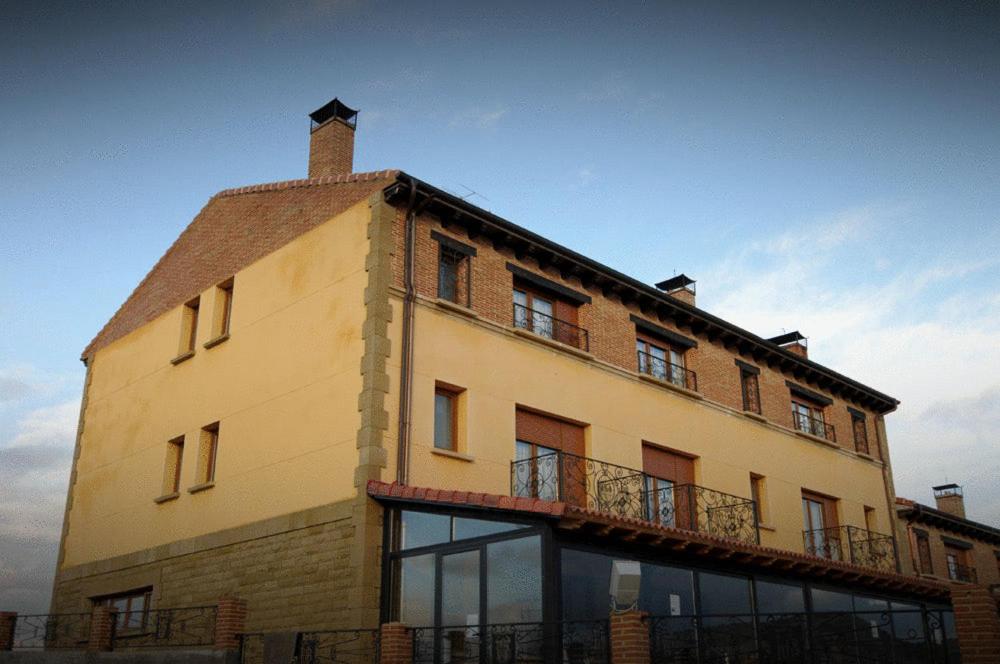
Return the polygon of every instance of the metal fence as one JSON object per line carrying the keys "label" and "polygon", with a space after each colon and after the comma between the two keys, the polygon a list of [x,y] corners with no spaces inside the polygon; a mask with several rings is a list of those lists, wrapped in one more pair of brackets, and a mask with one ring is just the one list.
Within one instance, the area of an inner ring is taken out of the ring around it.
{"label": "metal fence", "polygon": [[380,631],[376,629],[360,629],[356,630],[333,630],[302,632],[246,633],[240,635],[240,664],[263,664],[267,662],[282,662],[288,664],[368,664],[378,662],[380,650]]}
{"label": "metal fence", "polygon": [[413,629],[413,664],[539,664],[545,662],[562,662],[578,664],[606,664],[610,662],[610,641],[608,620],[552,623],[520,623],[479,626],[425,627]]}
{"label": "metal fence", "polygon": [[113,649],[191,647],[205,647],[214,645],[217,610],[217,606],[200,606],[196,607],[157,609],[145,611],[127,611],[114,614]]}
{"label": "metal fence", "polygon": [[13,650],[37,649],[77,649],[85,647],[90,637],[91,613],[65,614],[18,615],[14,623]]}
{"label": "metal fence", "polygon": [[664,358],[642,351],[637,351],[638,367],[639,372],[683,388],[694,391],[698,391],[697,376],[696,372],[685,367],[671,362]]}
{"label": "metal fence", "polygon": [[825,439],[831,442],[836,442],[835,426],[827,423],[822,419],[806,415],[793,409],[793,419],[795,428],[799,431]]}
{"label": "metal fence", "polygon": [[511,465],[511,495],[566,502],[587,509],[750,543],[759,543],[759,530],[754,501],[692,484],[657,486],[651,477],[637,470],[563,452],[553,453],[514,461]]}
{"label": "metal fence", "polygon": [[806,553],[829,559],[850,562],[863,566],[890,572],[896,570],[896,557],[894,543],[891,536],[885,535],[853,526],[841,526],[821,529],[803,531],[803,540]]}
{"label": "metal fence", "polygon": [[513,321],[516,328],[528,330],[540,336],[569,345],[584,351],[589,351],[589,338],[587,330],[572,323],[532,309],[522,304],[513,303]]}
{"label": "metal fence", "polygon": [[658,616],[649,618],[651,661],[687,664],[961,664],[951,614],[940,611],[883,611],[871,612],[761,614],[756,617],[745,614],[707,616]]}

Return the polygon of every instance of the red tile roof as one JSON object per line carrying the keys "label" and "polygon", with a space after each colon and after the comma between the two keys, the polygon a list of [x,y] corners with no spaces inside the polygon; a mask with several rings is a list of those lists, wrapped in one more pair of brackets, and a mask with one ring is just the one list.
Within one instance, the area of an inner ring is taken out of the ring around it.
{"label": "red tile roof", "polygon": [[742,563],[750,567],[761,568],[814,579],[843,580],[864,586],[942,599],[949,595],[949,587],[945,584],[896,573],[889,573],[840,561],[835,561],[807,554],[746,543],[582,508],[565,503],[481,493],[416,487],[370,480],[367,485],[367,495],[379,500],[438,504],[447,506],[497,509],[559,518],[559,528],[572,531],[583,531],[594,537],[610,538],[668,547],[679,554],[714,557]]}
{"label": "red tile roof", "polygon": [[85,360],[102,348],[195,296],[215,284],[223,281],[245,267],[395,181],[399,171],[384,171],[270,183],[226,190],[214,195],[81,354]]}

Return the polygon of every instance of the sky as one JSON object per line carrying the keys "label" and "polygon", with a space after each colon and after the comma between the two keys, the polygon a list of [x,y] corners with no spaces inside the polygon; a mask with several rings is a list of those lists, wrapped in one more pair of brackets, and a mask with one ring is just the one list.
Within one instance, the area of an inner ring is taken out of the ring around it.
{"label": "sky", "polygon": [[765,337],[797,329],[810,338],[810,357],[902,401],[888,423],[897,494],[932,504],[930,486],[948,481],[964,485],[969,517],[1000,526],[1000,54],[998,5],[982,2],[541,3],[306,1],[290,2],[52,3],[0,2],[0,610],[44,611],[48,604],[84,374],[80,352],[208,199],[223,188],[306,177],[309,113],[335,96],[359,110],[355,171],[399,168],[649,284],[682,272],[697,280],[699,306]]}

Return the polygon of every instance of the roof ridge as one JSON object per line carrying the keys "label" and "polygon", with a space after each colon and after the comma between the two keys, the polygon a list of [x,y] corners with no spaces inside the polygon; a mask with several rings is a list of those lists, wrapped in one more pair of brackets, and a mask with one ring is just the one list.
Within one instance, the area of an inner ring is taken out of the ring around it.
{"label": "roof ridge", "polygon": [[300,179],[271,182],[226,189],[215,194],[212,198],[218,198],[235,196],[247,194],[323,185],[370,181],[395,177],[402,172],[398,169],[384,169],[384,170]]}

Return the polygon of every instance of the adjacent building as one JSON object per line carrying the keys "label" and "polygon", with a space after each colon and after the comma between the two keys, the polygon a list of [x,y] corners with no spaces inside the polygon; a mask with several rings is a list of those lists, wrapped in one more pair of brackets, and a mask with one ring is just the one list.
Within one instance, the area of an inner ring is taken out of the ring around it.
{"label": "adjacent building", "polygon": [[648,286],[399,170],[352,173],[356,112],[335,100],[312,114],[308,179],[232,188],[213,197],[84,351],[87,377],[53,599],[53,612],[74,612],[104,602],[141,616],[150,607],[198,605],[232,593],[248,602],[247,630],[260,631],[372,626],[397,621],[416,627],[417,650],[429,661],[459,661],[491,652],[501,633],[549,655],[598,649],[611,611],[637,608],[649,614],[651,646],[659,661],[731,661],[752,651],[765,662],[801,661],[806,651],[838,661],[957,661],[945,563],[934,560],[939,579],[913,576],[909,532],[898,516],[884,418],[898,406],[896,399],[810,359],[801,333],[765,339],[697,307],[694,280],[682,275]]}
{"label": "adjacent building", "polygon": [[956,484],[946,484],[933,487],[936,506],[932,507],[901,497],[896,499],[898,517],[905,525],[912,557],[911,564],[916,573],[924,577],[963,583],[972,583],[1000,590],[1000,529],[966,518],[962,487]]}

